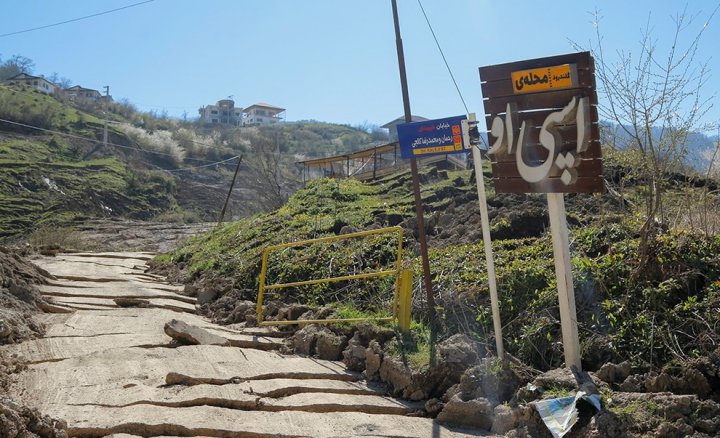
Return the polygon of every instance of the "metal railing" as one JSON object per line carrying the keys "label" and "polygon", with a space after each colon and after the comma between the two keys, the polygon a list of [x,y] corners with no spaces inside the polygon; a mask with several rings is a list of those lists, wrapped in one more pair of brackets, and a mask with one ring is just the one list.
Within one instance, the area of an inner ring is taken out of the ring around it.
{"label": "metal railing", "polygon": [[[259,288],[257,302],[257,320],[259,326],[305,324],[324,324],[346,322],[359,322],[371,319],[381,321],[397,320],[398,324],[403,331],[408,331],[410,322],[410,307],[412,287],[412,271],[401,269],[403,228],[396,226],[386,228],[294,242],[269,246],[264,251],[262,257],[262,265],[259,280]],[[262,308],[264,295],[266,290],[274,290],[294,287],[352,280],[385,277],[396,276],[393,298],[393,316],[378,318],[348,318],[313,320],[264,321]],[[383,234],[394,234],[395,232],[398,236],[397,254],[394,269],[380,270],[375,272],[355,274],[293,282],[266,285],[266,279],[269,254],[274,251],[316,243],[324,243]]]}

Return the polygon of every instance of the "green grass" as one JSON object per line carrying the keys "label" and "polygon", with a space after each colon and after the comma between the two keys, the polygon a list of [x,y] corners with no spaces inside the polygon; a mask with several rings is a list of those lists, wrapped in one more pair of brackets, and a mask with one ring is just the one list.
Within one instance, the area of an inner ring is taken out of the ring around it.
{"label": "green grass", "polygon": [[0,175],[0,238],[26,232],[37,226],[54,226],[71,223],[75,218],[85,216],[113,217],[117,216],[148,217],[161,211],[172,204],[170,193],[173,184],[167,177],[151,173],[145,175],[139,174],[116,157],[82,160],[69,143],[52,136],[35,136],[30,140],[0,139],[0,164],[4,170]]}
{"label": "green grass", "polygon": [[[660,337],[672,333],[689,357],[705,354],[713,343],[705,343],[687,333],[705,333],[720,300],[720,283],[712,280],[720,277],[720,238],[692,231],[672,230],[659,234],[650,247],[653,264],[638,276],[633,275],[639,263],[639,229],[643,220],[633,212],[622,215],[605,198],[595,197],[609,214],[596,216],[570,210],[581,219],[570,231],[574,282],[578,299],[578,319],[584,358],[592,364],[629,359],[639,369],[657,368],[676,354]],[[333,235],[345,227],[361,230],[384,225],[381,218],[396,212],[404,219],[415,217],[408,173],[399,173],[365,185],[357,181],[315,180],[293,195],[285,206],[277,211],[228,224],[196,238],[158,261],[181,264],[192,279],[215,274],[233,279],[234,287],[248,292],[246,298],[254,300],[262,251],[269,245]],[[493,244],[505,348],[513,355],[541,370],[561,366],[563,357],[552,243],[548,233],[537,237],[495,240]],[[469,244],[447,243],[442,247],[430,247],[430,262],[441,321],[441,332],[446,336],[460,332],[490,346],[493,329],[483,242]],[[388,242],[371,241],[361,245],[311,246],[271,256],[268,281],[286,282],[307,280],[376,267],[393,259]],[[343,302],[348,304],[347,315],[370,313],[391,295],[392,282],[363,284],[331,284],[289,291],[283,298],[312,304]],[[427,218],[462,196],[475,191],[468,171],[429,174],[427,169],[422,177]],[[403,266],[413,270],[415,278],[421,278],[422,267],[412,237],[406,235]],[[407,360],[422,365],[430,354],[420,330],[414,347],[400,350]],[[499,227],[507,216],[498,213],[492,224]],[[423,311],[413,316],[419,321],[428,317]],[[719,342],[717,334],[706,334]],[[419,285],[413,293],[421,293]]]}
{"label": "green grass", "polygon": [[65,129],[69,125],[81,122],[102,126],[102,121],[96,117],[80,111],[63,104],[53,97],[29,88],[4,85],[0,85],[0,117],[32,125],[38,125],[43,128],[50,129],[60,128]]}

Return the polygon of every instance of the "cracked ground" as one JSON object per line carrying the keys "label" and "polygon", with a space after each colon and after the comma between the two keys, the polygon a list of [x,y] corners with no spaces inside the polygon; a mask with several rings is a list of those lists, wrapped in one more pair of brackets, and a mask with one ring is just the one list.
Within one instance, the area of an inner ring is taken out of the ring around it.
{"label": "cracked ground", "polygon": [[[364,381],[360,374],[347,371],[342,363],[277,353],[282,341],[277,332],[257,329],[235,330],[216,325],[195,314],[194,298],[178,294],[182,287],[168,284],[159,277],[145,273],[146,263],[153,255],[148,253],[76,253],[38,259],[34,262],[57,278],[40,287],[43,296],[54,303],[57,313],[38,315],[48,327],[45,337],[1,348],[7,353],[21,355],[29,367],[18,376],[11,389],[12,396],[50,416],[67,420],[69,436],[102,436],[116,434],[143,436],[282,436],[342,437],[351,436],[437,437],[478,436],[477,432],[445,428],[430,419],[408,416],[420,408],[417,404],[388,397],[382,388]],[[176,318],[226,340],[222,345],[179,345],[164,332],[165,324]]]}

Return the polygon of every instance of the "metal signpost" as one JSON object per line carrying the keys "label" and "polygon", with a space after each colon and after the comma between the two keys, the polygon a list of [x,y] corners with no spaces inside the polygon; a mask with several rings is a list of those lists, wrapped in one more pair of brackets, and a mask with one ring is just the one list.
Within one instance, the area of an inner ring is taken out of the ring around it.
{"label": "metal signpost", "polygon": [[604,191],[593,60],[589,52],[584,52],[490,66],[480,68],[480,73],[488,133],[493,142],[488,152],[492,165],[494,186],[497,193],[547,193],[559,297],[561,323],[566,366],[581,369],[581,362],[568,236],[563,193],[591,193]]}
{"label": "metal signpost", "polygon": [[[401,124],[397,126],[401,157],[407,159],[414,159],[419,156],[426,156],[444,154],[455,154],[467,152],[472,147],[469,132],[469,123],[475,124],[475,114],[471,113],[468,117],[464,115],[432,120]],[[479,149],[473,152],[480,205],[485,253],[488,270],[488,276],[497,352],[499,358],[504,358],[504,351],[502,339],[502,325],[500,319],[499,303],[496,284],[494,264],[490,236],[490,228],[485,195],[481,161]]]}
{"label": "metal signpost", "polygon": [[462,133],[462,121],[467,119],[465,115],[439,119],[401,124],[397,125],[398,138],[400,145],[401,157],[405,159],[436,155],[452,154],[465,152],[469,145],[465,145]]}
{"label": "metal signpost", "polygon": [[[435,336],[434,328],[436,324],[436,312],[430,271],[429,260],[424,222],[417,163],[417,159],[414,156],[411,160],[411,168],[416,215],[420,245],[421,259],[423,270],[423,280],[426,291],[428,310],[430,316],[431,326],[431,337]],[[404,116],[406,122],[411,122],[412,118],[409,97],[402,39],[400,33],[400,29],[397,5],[397,0],[391,0],[396,41],[396,47],[403,100]],[[431,343],[431,362],[434,362],[434,344]]]}

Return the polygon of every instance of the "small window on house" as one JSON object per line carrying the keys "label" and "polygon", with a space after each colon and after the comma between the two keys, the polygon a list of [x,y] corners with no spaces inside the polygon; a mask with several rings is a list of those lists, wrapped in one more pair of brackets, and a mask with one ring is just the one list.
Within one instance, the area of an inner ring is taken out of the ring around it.
{"label": "small window on house", "polygon": [[212,109],[211,114],[218,114],[218,111],[217,110],[213,110]]}
{"label": "small window on house", "polygon": [[218,123],[218,119],[212,119],[212,123]]}
{"label": "small window on house", "polygon": [[38,85],[38,81],[33,81],[33,85],[37,85],[36,86]]}

